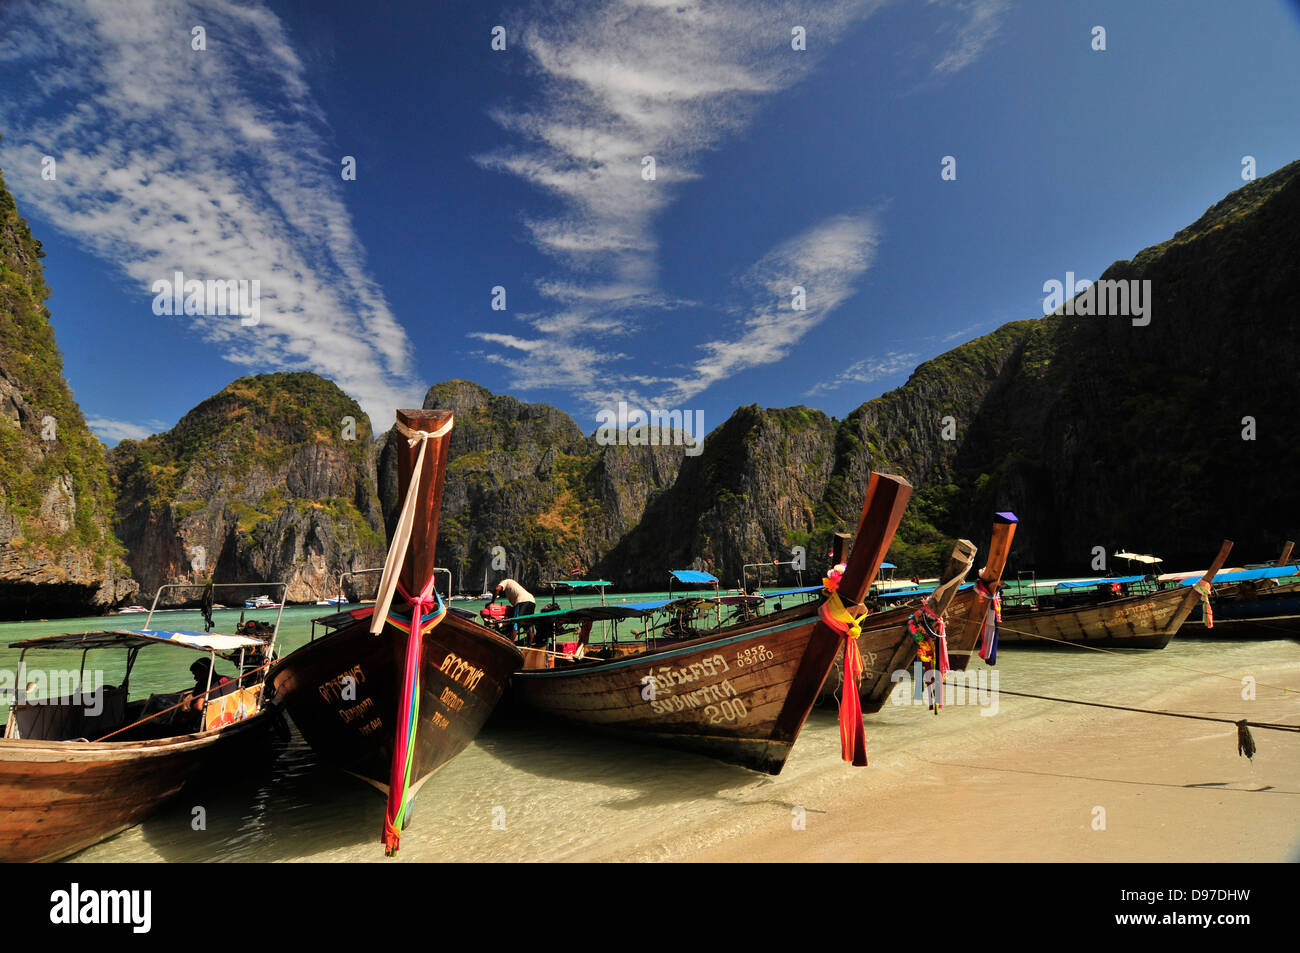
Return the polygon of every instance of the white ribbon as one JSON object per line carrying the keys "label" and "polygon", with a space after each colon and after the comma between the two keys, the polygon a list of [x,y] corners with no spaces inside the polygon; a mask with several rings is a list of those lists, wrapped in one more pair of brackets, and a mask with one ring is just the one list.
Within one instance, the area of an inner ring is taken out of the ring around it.
{"label": "white ribbon", "polygon": [[[428,441],[446,435],[452,428],[454,421],[453,416],[438,430],[430,432],[412,430],[397,420],[394,428],[408,440],[408,447],[414,447],[418,443],[419,447],[410,480],[381,577],[370,631],[373,636],[379,634],[382,630],[396,590],[412,533],[416,506]],[[415,620],[413,631],[418,631],[419,620]]]}

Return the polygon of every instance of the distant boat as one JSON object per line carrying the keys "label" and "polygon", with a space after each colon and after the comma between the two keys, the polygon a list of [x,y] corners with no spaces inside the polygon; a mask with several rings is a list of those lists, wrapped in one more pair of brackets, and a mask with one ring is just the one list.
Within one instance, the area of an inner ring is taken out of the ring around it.
{"label": "distant boat", "polygon": [[148,608],[140,605],[130,605],[121,607],[116,610],[116,614],[141,614],[149,612]]}
{"label": "distant boat", "polygon": [[320,606],[339,606],[351,604],[349,601],[344,595],[332,600],[324,599],[316,601],[315,605]]}
{"label": "distant boat", "polygon": [[1190,580],[1172,588],[1128,596],[1122,596],[1123,587],[1144,582],[1146,577],[1104,577],[1059,584],[1051,597],[1036,597],[1034,607],[1003,609],[1004,625],[999,628],[999,642],[1034,642],[1047,645],[1066,643],[1105,647],[1147,648],[1160,649],[1166,646],[1201,601],[1201,591],[1208,592],[1232,549],[1232,542],[1225,540],[1215,560],[1193,587]]}
{"label": "distant boat", "polygon": [[278,609],[282,607],[281,603],[276,602],[266,595],[260,595],[253,599],[246,600],[244,604],[244,608],[249,609]]}

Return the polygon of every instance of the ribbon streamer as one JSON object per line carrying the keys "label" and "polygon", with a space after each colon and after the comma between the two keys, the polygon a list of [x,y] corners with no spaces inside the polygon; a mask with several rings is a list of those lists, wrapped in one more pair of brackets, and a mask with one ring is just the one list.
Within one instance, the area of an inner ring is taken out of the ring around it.
{"label": "ribbon streamer", "polygon": [[944,682],[950,668],[945,625],[943,619],[931,609],[928,597],[908,620],[909,630],[918,643],[918,655],[927,670],[936,669],[939,673],[932,688],[932,707],[935,713],[944,706]]}
{"label": "ribbon streamer", "polygon": [[1203,580],[1198,580],[1192,587],[1194,591],[1200,594],[1203,608],[1204,621],[1207,629],[1213,629],[1213,613],[1210,599],[1211,589],[1211,585]]}
{"label": "ribbon streamer", "polygon": [[844,674],[839,713],[843,760],[857,766],[866,766],[865,733],[858,683],[863,671],[863,664],[857,641],[860,631],[860,620],[851,614],[843,604],[837,592],[832,591],[826,601],[819,608],[819,617],[831,630],[843,636],[845,640],[842,669]]}
{"label": "ribbon streamer", "polygon": [[998,625],[1002,620],[1001,610],[1002,606],[1001,593],[994,591],[981,579],[976,582],[975,589],[980,598],[990,603],[982,621],[979,636],[979,656],[990,666],[996,665],[998,641]]}

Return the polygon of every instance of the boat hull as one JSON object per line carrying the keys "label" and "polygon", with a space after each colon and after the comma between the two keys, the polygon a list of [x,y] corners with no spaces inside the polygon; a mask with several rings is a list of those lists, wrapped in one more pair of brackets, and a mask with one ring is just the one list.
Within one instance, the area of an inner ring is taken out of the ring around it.
{"label": "boat hull", "polygon": [[1177,619],[1188,591],[1184,587],[1112,600],[1091,605],[1057,609],[1023,611],[1003,609],[1003,622],[999,627],[999,643],[1036,643],[1048,645],[1061,642],[1099,647],[1116,647],[1162,649],[1171,641],[1181,624]]}
{"label": "boat hull", "polygon": [[175,797],[208,766],[244,753],[265,735],[271,713],[263,711],[219,730],[150,741],[93,743],[0,738],[0,861],[51,861],[64,858],[141,823]]}
{"label": "boat hull", "polygon": [[[409,635],[389,624],[379,636],[369,634],[369,615],[304,645],[280,661],[269,674],[277,698],[317,754],[327,762],[356,775],[387,793],[395,738],[397,712]],[[523,662],[520,652],[508,640],[450,611],[441,623],[423,636],[419,713],[412,778],[412,791],[471,742],[500,699],[510,674]]]}
{"label": "boat hull", "polygon": [[1198,603],[1185,624],[1184,633],[1190,637],[1279,639],[1300,636],[1300,584],[1263,588],[1248,583],[1227,586],[1213,594],[1213,629],[1205,625],[1202,606]]}
{"label": "boat hull", "polygon": [[513,675],[511,689],[514,704],[533,712],[642,741],[702,754],[769,774],[779,774],[824,682],[842,641],[823,626],[819,629],[815,606],[804,605],[720,630],[706,637],[619,658],[584,662],[548,669],[526,669]]}

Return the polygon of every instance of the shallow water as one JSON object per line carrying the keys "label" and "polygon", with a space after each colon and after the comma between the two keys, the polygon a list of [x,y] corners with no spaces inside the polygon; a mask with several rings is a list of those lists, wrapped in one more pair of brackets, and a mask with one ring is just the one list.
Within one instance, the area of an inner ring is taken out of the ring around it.
{"label": "shallow water", "polygon": [[[833,803],[836,785],[873,783],[872,767],[883,770],[921,756],[979,747],[982,732],[1009,732],[1062,714],[1058,703],[1000,695],[992,718],[992,703],[948,707],[937,716],[914,704],[890,705],[866,721],[870,768],[855,770],[839,762],[839,729],[834,711],[815,710],[780,777],[771,778],[699,756],[551,727],[490,723],[471,746],[424,785],[402,840],[401,861],[480,860],[664,859],[682,857],[763,823],[787,817],[795,806]],[[146,823],[80,853],[75,861],[379,860],[384,798],[369,785],[320,764],[298,734],[287,726],[264,760],[251,760],[221,779],[200,781]],[[1260,684],[1296,684],[1300,668],[1300,642],[1293,640],[1242,643],[1177,638],[1165,651],[1104,652],[1010,646],[1001,652],[996,673],[1002,689],[1137,706],[1204,673],[1223,673],[1214,711],[1222,717],[1244,717],[1239,678],[1272,669]],[[132,692],[172,690],[185,683],[192,653],[164,646],[141,653]],[[105,619],[0,625],[0,641],[103,626]],[[281,638],[287,648],[303,643],[320,608],[286,609]],[[198,613],[177,613],[155,618],[155,627],[202,628]],[[17,652],[0,648],[0,669],[13,669]],[[142,626],[143,615],[113,620]],[[1300,699],[1288,721],[1300,722]]]}

